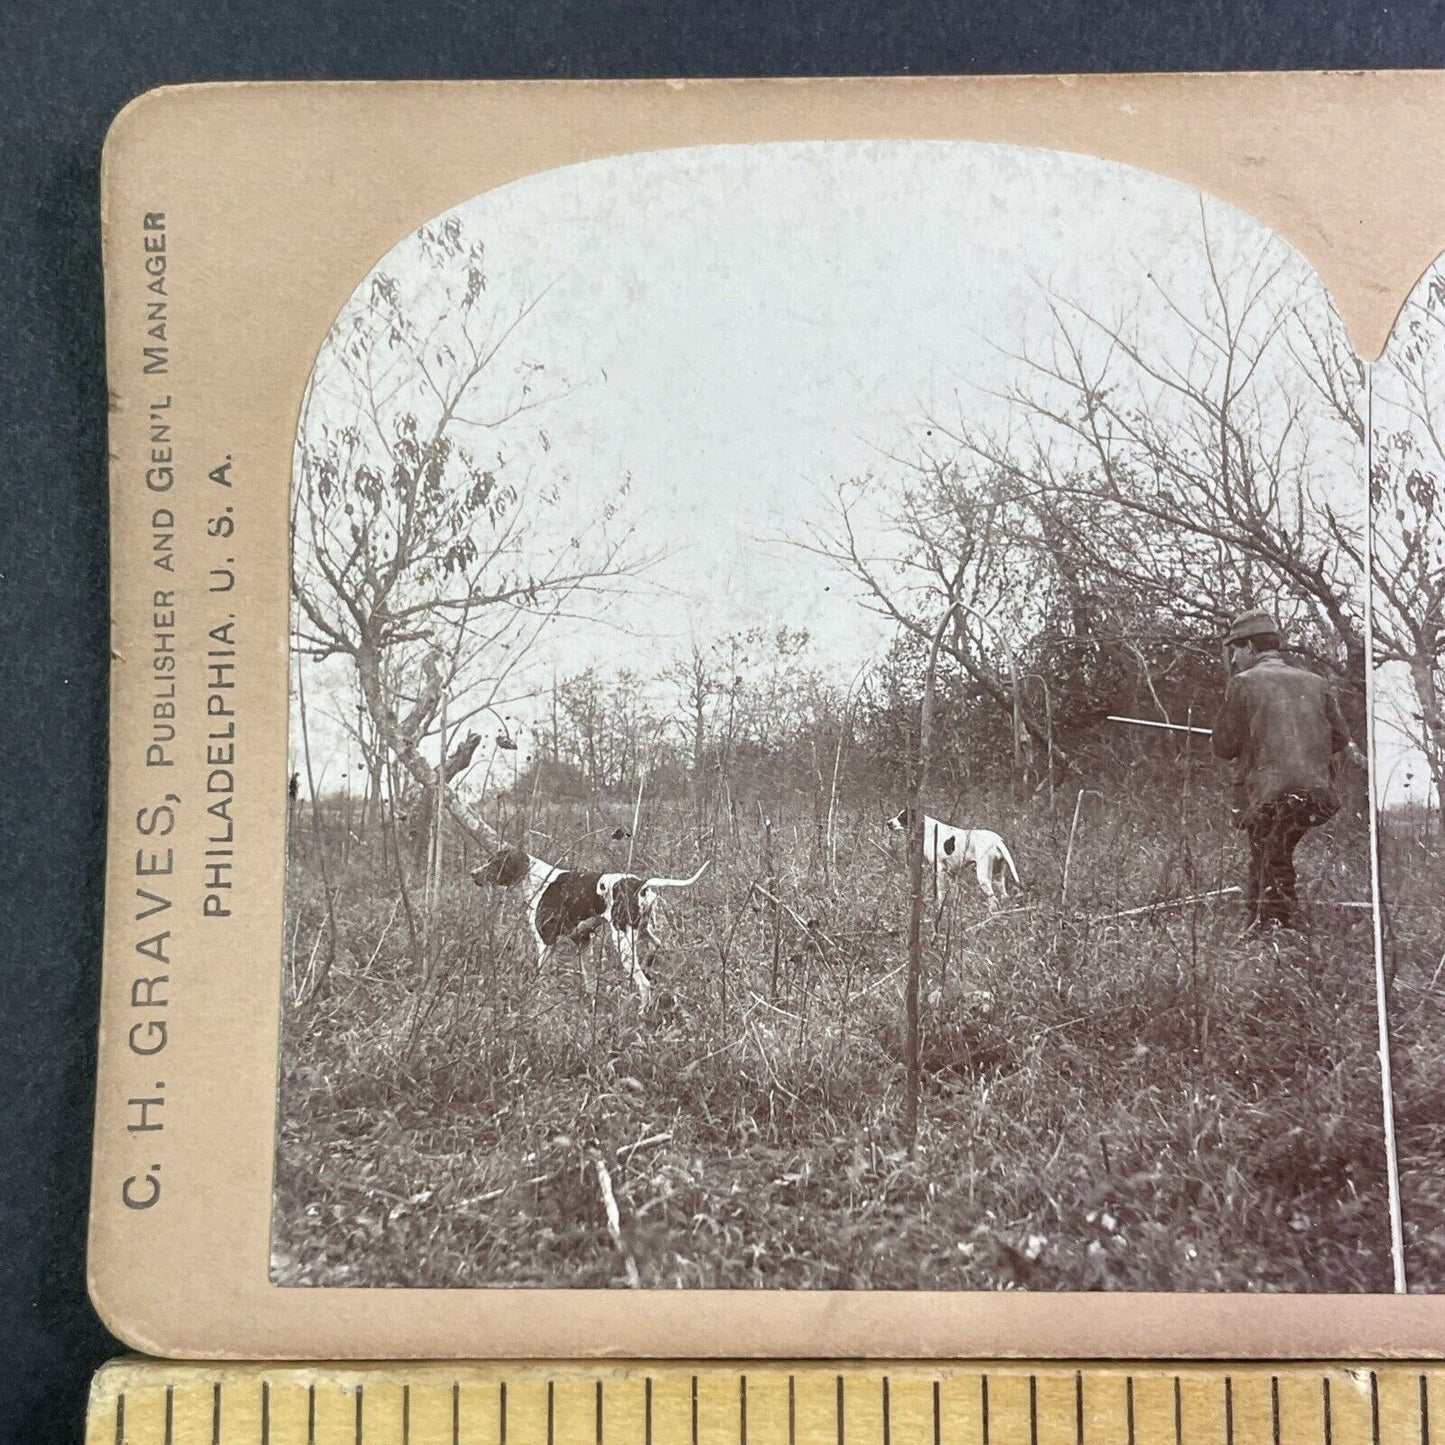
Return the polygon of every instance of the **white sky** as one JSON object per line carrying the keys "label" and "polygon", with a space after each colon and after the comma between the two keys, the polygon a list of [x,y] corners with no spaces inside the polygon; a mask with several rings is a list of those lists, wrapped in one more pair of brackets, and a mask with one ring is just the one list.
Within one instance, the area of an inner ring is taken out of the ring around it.
{"label": "white sky", "polygon": [[1425,755],[1410,739],[1405,718],[1409,710],[1416,707],[1406,670],[1401,664],[1387,664],[1376,671],[1374,679],[1375,695],[1375,730],[1373,748],[1376,762],[1374,788],[1377,799],[1388,807],[1405,803],[1422,804],[1435,796]]}
{"label": "white sky", "polygon": [[[1412,742],[1410,717],[1419,708],[1405,665],[1391,663],[1377,670],[1374,677],[1375,697],[1375,794],[1386,806],[1406,802],[1422,804],[1435,797],[1428,764],[1423,752]],[[1399,341],[1393,337],[1374,368],[1373,420],[1377,431],[1407,430],[1413,423],[1404,398],[1407,394],[1396,370],[1395,352]],[[1424,294],[1445,265],[1441,260],[1416,284],[1415,295]],[[1433,399],[1436,407],[1445,413],[1445,395]],[[1409,305],[1401,311],[1402,320],[1409,316]]]}
{"label": "white sky", "polygon": [[[942,142],[873,142],[715,147],[641,154],[550,171],[481,195],[457,209],[486,241],[489,296],[502,312],[547,292],[509,346],[567,384],[567,395],[528,421],[545,427],[553,445],[546,461],[569,478],[568,505],[584,512],[628,473],[627,509],[643,546],[671,549],[639,593],[552,628],[535,655],[537,678],[599,662],[653,671],[686,647],[691,630],[705,639],[754,624],[807,626],[815,637],[812,660],[848,677],[886,645],[888,629],[860,607],[849,581],[782,542],[813,514],[828,482],[889,465],[884,457],[929,410],[1001,420],[1001,404],[984,394],[1009,375],[1000,355],[1043,337],[1048,326],[1038,282],[1106,308],[1129,301],[1151,274],[1164,283],[1200,274],[1200,195],[1188,187],[1136,170],[1065,153]],[[1255,245],[1264,228],[1228,206],[1206,201],[1211,235],[1227,249]],[[379,266],[416,284],[418,247],[408,237]],[[1318,282],[1305,304],[1329,305]]]}

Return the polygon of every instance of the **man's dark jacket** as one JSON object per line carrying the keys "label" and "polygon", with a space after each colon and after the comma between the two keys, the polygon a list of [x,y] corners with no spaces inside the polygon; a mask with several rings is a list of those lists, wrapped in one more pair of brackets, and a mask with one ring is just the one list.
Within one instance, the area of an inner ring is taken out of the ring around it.
{"label": "man's dark jacket", "polygon": [[1307,795],[1324,805],[1328,815],[1338,807],[1332,779],[1332,758],[1351,742],[1338,702],[1326,682],[1316,674],[1289,663],[1276,651],[1264,653],[1253,666],[1231,678],[1213,733],[1212,748],[1217,757],[1234,762],[1236,823],[1242,827],[1260,806],[1290,793]]}

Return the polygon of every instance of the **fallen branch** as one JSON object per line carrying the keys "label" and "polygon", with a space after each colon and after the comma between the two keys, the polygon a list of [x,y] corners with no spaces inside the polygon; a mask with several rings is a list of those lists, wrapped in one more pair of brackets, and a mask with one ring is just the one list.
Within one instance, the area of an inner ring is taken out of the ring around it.
{"label": "fallen branch", "polygon": [[617,1151],[617,1156],[621,1161],[629,1158],[637,1151],[650,1146],[670,1141],[673,1136],[671,1130],[646,1137],[628,1145],[620,1147]]}
{"label": "fallen branch", "polygon": [[604,1161],[599,1157],[594,1162],[603,1201],[609,1235],[623,1260],[629,1288],[640,1288],[640,1276],[635,1260],[622,1239],[619,1211],[612,1185],[610,1173]]}
{"label": "fallen branch", "polygon": [[365,971],[369,973],[376,961],[395,922],[398,910],[402,904],[399,897],[394,903],[387,921],[378,938],[376,946],[367,962]]}
{"label": "fallen branch", "polygon": [[802,918],[796,911],[758,883],[750,883],[750,889],[787,913],[805,934],[811,933],[815,930],[810,927],[808,921]]}
{"label": "fallen branch", "polygon": [[[960,937],[1001,920],[1031,913],[1038,910],[1039,905],[1030,905],[992,913],[960,930]],[[849,1005],[878,988],[896,976],[907,965],[900,965],[870,982],[849,996],[847,1001]]]}
{"label": "fallen branch", "polygon": [[1162,910],[1197,902],[1209,901],[1241,893],[1242,889],[1238,886],[1230,886],[1224,888],[1162,901],[1109,914],[1096,916],[1089,921],[1098,922],[1141,916]]}
{"label": "fallen branch", "polygon": [[500,1198],[512,1190],[517,1188],[533,1186],[549,1182],[556,1178],[559,1171],[553,1171],[524,1180],[517,1180],[486,1192],[480,1195],[455,1201],[454,1208],[463,1209],[478,1204],[492,1202]]}
{"label": "fallen branch", "polygon": [[749,990],[750,997],[759,1005],[795,1022],[799,1020],[801,1016],[797,1013],[786,1010],[772,1003],[754,991]]}
{"label": "fallen branch", "polygon": [[750,1020],[746,1031],[753,1039],[766,1070],[771,1084],[796,1104],[801,1104],[801,1100],[778,1080],[776,1069],[755,1024]]}
{"label": "fallen branch", "polygon": [[907,965],[899,965],[887,973],[866,985],[850,996],[848,1000],[849,1005],[890,980],[898,974]]}
{"label": "fallen branch", "polygon": [[1050,1035],[1080,1023],[1088,1022],[1096,1016],[1092,1014],[1086,1014],[1048,1026],[1034,1036],[1031,1043],[1036,1044]]}
{"label": "fallen branch", "polygon": [[960,935],[973,932],[988,926],[995,922],[1029,914],[1037,910],[1040,906],[1035,904],[991,912],[987,916],[968,925],[960,931]]}
{"label": "fallen branch", "polygon": [[293,998],[297,1004],[308,1001],[311,995],[311,981],[314,976],[316,963],[327,929],[324,924],[318,931],[304,970],[298,982],[293,980]]}
{"label": "fallen branch", "polygon": [[798,928],[816,944],[825,963],[831,963],[823,944],[827,944],[837,947],[835,941],[814,921],[806,920],[792,908],[759,884],[754,882],[749,885],[752,890],[788,914]]}

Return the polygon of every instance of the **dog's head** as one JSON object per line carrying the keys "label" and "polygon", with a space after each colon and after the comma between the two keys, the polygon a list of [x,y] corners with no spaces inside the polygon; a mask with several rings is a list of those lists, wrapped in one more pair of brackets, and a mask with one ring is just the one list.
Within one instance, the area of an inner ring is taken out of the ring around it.
{"label": "dog's head", "polygon": [[498,851],[488,862],[473,870],[471,874],[472,881],[478,886],[490,885],[501,887],[513,887],[527,877],[529,869],[529,855],[520,848],[508,846]]}
{"label": "dog's head", "polygon": [[893,833],[900,833],[913,829],[917,814],[910,804],[905,807],[892,817],[888,819],[884,826]]}

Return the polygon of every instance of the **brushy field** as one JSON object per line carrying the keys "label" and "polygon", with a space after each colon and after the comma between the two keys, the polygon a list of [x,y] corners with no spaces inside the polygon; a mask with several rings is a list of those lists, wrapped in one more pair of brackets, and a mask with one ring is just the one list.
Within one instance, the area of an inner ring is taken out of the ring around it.
{"label": "brushy field", "polygon": [[[613,958],[582,995],[568,955],[538,967],[517,894],[473,887],[460,840],[448,840],[442,887],[426,929],[419,881],[404,906],[378,830],[358,842],[334,820],[293,819],[273,1265],[278,1283],[383,1286],[753,1287],[1378,1291],[1391,1285],[1369,913],[1326,905],[1369,898],[1366,825],[1343,814],[1300,847],[1302,892],[1313,900],[1309,933],[1282,946],[1242,938],[1238,899],[1113,920],[1118,911],[1238,882],[1242,850],[1211,772],[1186,782],[1135,770],[1126,789],[1084,794],[1065,905],[1059,900],[1074,800],[938,802],[944,816],[1004,833],[1027,888],[997,919],[966,889],[929,939],[923,1023],[924,1089],[916,1150],[900,1145],[907,903],[901,853],[890,855],[880,821],[897,801],[867,798],[840,815],[836,866],[826,869],[812,809],[774,807],[770,853],[756,806],[699,832],[689,801],[644,802],[637,839],[612,842],[611,825],[632,822],[632,802],[533,805],[531,851],[580,866],[613,867],[683,874],[708,855],[713,866],[695,890],[665,898],[668,949],[649,971],[663,1003],[645,1018]],[[1442,1082],[1406,1066],[1412,1148],[1438,1140]],[[325,906],[317,846],[325,846],[339,946],[323,982]],[[597,1160],[615,1191],[621,1238],[609,1231]],[[1438,992],[1419,1043],[1439,1053]]]}
{"label": "brushy field", "polygon": [[1445,844],[1438,817],[1387,813],[1381,824],[1381,872],[1386,967],[1391,977],[1392,1062],[1408,1282],[1412,1292],[1445,1290],[1445,981],[1445,916],[1440,905],[1445,897]]}

